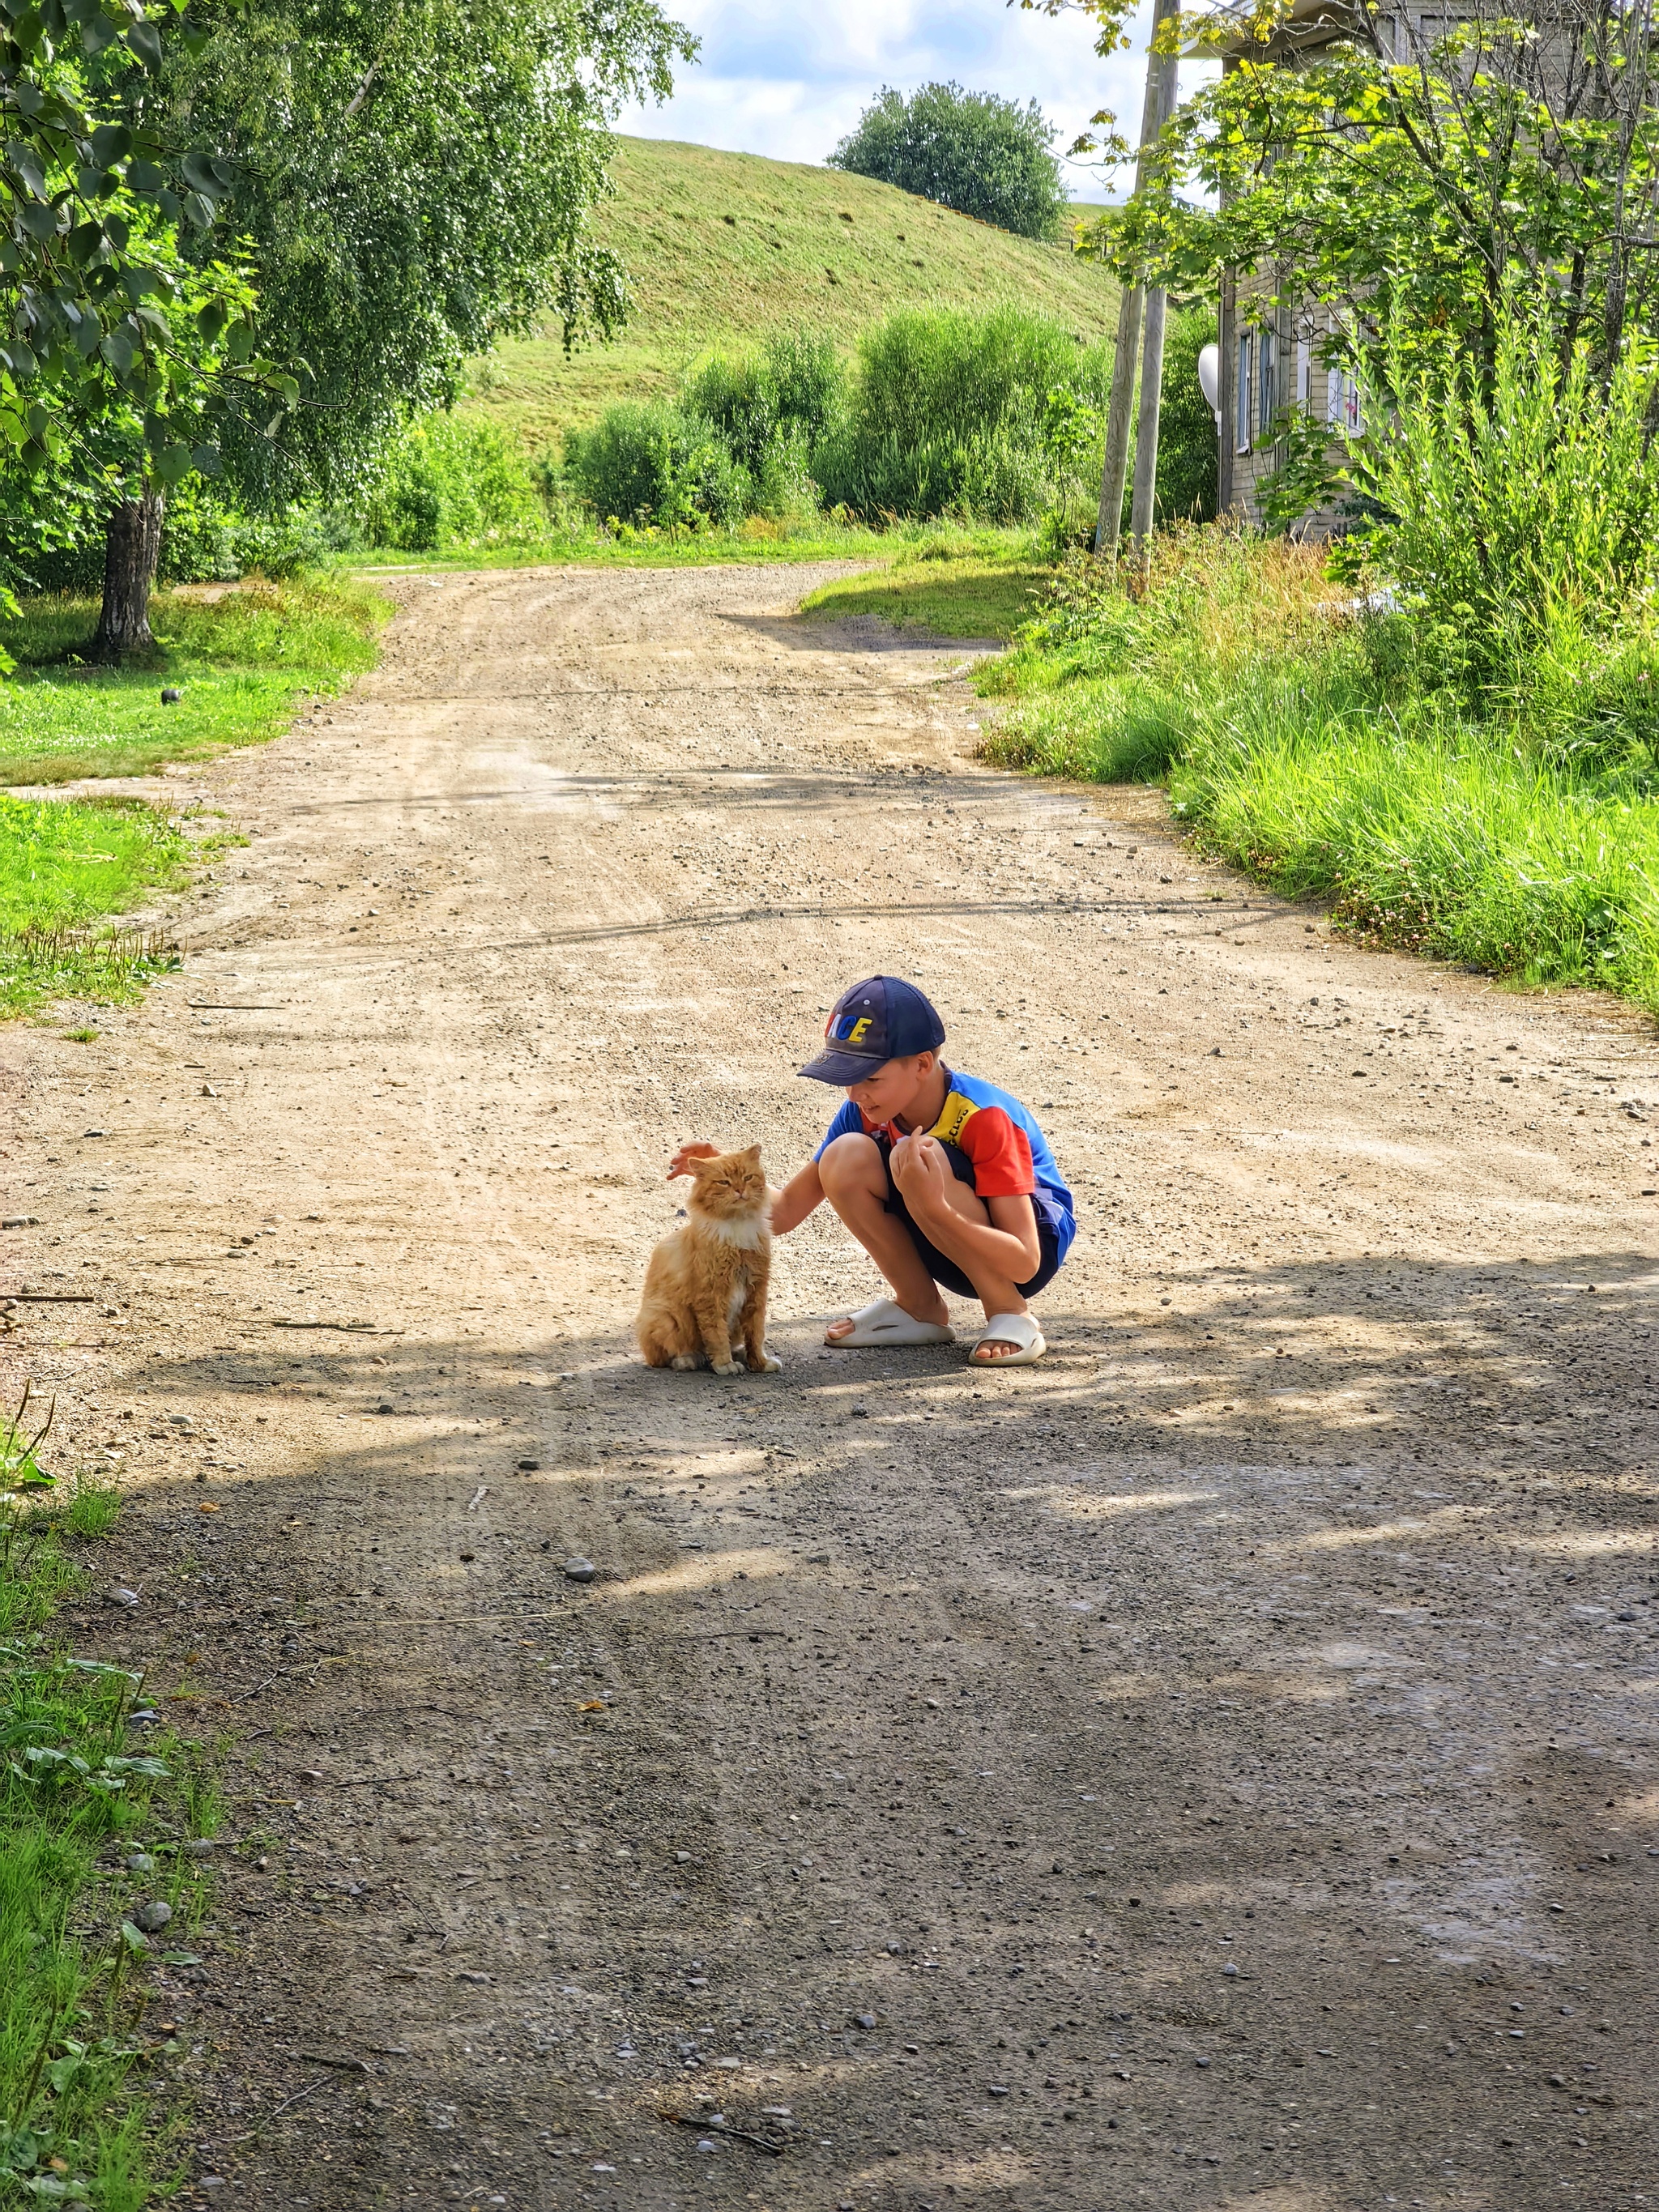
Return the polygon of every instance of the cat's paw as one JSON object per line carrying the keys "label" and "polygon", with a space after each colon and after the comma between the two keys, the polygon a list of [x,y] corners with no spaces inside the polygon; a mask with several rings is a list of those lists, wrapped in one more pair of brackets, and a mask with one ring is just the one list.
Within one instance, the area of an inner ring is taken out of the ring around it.
{"label": "cat's paw", "polygon": [[688,1371],[696,1369],[699,1360],[692,1354],[681,1354],[674,1357],[670,1363],[672,1369],[678,1371]]}
{"label": "cat's paw", "polygon": [[726,1377],[736,1375],[742,1371],[739,1363],[735,1360],[729,1360],[724,1363],[712,1363],[712,1370],[715,1375]]}
{"label": "cat's paw", "polygon": [[751,1371],[769,1374],[781,1372],[782,1362],[766,1350],[758,1358],[750,1357],[749,1364]]}

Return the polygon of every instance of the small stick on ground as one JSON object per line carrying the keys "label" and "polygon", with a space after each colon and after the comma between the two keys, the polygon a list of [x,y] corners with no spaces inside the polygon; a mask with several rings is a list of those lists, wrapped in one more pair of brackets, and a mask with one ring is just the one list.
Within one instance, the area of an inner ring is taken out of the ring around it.
{"label": "small stick on ground", "polygon": [[692,2129],[702,2134],[726,2136],[775,2157],[782,2155],[788,2146],[732,2126],[727,2123],[701,2119],[675,2112],[664,2112],[659,2116],[667,2123]]}

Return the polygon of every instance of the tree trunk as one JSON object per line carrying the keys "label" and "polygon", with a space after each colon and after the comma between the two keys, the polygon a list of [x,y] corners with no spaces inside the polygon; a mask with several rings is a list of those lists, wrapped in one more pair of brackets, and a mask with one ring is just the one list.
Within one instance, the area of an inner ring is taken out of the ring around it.
{"label": "tree trunk", "polygon": [[107,527],[103,594],[100,623],[90,650],[93,659],[115,662],[132,653],[153,650],[155,642],[148,621],[148,605],[159,558],[164,496],[160,489],[151,489],[137,500],[123,501],[112,513]]}
{"label": "tree trunk", "polygon": [[[1121,295],[1117,339],[1094,550],[1097,557],[1115,556],[1120,534],[1134,392],[1135,358],[1140,337],[1144,293],[1136,286]],[[1158,35],[1166,21],[1179,12],[1179,0],[1155,0],[1134,191],[1139,195],[1148,181],[1151,161],[1162,131],[1174,110],[1176,60],[1155,52]],[[1159,360],[1162,353],[1162,323],[1158,333]]]}

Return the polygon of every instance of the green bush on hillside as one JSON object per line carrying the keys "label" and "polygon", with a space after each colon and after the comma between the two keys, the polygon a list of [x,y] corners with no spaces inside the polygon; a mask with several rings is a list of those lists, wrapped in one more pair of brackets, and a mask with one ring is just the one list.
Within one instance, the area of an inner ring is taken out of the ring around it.
{"label": "green bush on hillside", "polygon": [[748,511],[753,484],[749,472],[710,425],[671,405],[629,404],[610,410],[593,429],[567,435],[565,475],[573,490],[599,521],[668,529],[732,526]]}
{"label": "green bush on hillside", "polygon": [[451,544],[510,540],[541,527],[542,506],[525,459],[494,424],[438,413],[415,418],[392,443],[366,506],[362,532],[372,545],[410,551],[434,551]]}
{"label": "green bush on hillside", "polygon": [[1021,236],[1045,239],[1055,236],[1066,201],[1059,166],[1051,147],[1054,133],[1034,100],[1024,106],[994,94],[966,92],[953,82],[921,86],[910,98],[885,87],[828,159],[830,166],[878,179]]}
{"label": "green bush on hillside", "polygon": [[772,339],[753,357],[709,360],[688,381],[678,407],[615,407],[595,429],[566,438],[565,482],[598,519],[696,528],[748,514],[788,514],[823,501],[873,522],[951,516],[1002,523],[1030,521],[1097,483],[1110,350],[1079,345],[1071,334],[1043,319],[1006,307],[983,317],[941,311],[896,314],[868,332],[852,371],[843,370],[828,345],[798,338]]}

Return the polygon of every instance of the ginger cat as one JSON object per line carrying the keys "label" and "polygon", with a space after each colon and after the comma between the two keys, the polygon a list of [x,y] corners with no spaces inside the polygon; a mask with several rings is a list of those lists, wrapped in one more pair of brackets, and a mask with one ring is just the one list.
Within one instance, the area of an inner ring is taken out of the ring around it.
{"label": "ginger cat", "polygon": [[772,1196],[760,1164],[760,1147],[695,1160],[686,1224],[656,1246],[648,1266],[635,1330],[647,1364],[690,1370],[706,1363],[720,1376],[739,1372],[732,1340],[740,1342],[750,1370],[776,1373],[782,1364],[765,1348],[764,1334],[771,1247],[769,1215]]}

